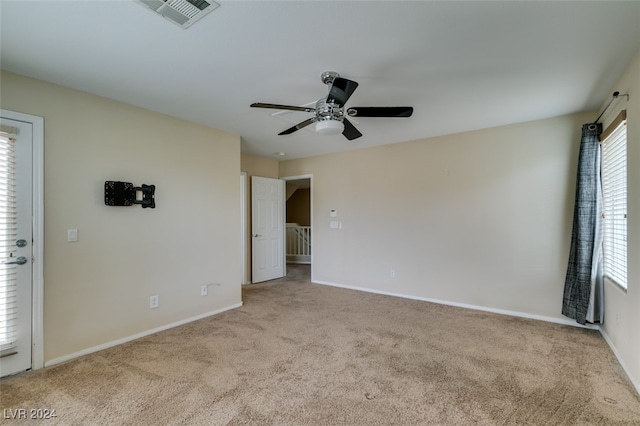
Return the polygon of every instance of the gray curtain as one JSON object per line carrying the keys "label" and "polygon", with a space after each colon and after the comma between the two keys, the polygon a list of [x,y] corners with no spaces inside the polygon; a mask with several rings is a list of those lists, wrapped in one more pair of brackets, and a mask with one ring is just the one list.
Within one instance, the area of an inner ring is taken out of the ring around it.
{"label": "gray curtain", "polygon": [[600,166],[600,146],[598,137],[602,130],[601,124],[585,124],[582,128],[582,137],[580,147],[572,235],[569,258],[564,290],[562,314],[576,320],[579,324],[602,322],[603,318],[602,238],[602,223],[601,212],[602,200]]}

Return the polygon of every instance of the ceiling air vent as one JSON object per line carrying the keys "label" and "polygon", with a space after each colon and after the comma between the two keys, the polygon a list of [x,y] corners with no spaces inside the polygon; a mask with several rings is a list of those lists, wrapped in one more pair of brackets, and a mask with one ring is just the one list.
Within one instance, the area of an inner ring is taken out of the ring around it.
{"label": "ceiling air vent", "polygon": [[219,4],[213,1],[197,0],[133,0],[143,5],[154,11],[170,21],[185,29],[190,27],[194,23],[201,19],[219,6]]}

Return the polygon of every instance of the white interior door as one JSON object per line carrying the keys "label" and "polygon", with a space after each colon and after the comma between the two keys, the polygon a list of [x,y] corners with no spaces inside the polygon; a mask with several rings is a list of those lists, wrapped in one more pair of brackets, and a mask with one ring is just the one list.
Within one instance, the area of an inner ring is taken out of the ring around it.
{"label": "white interior door", "polygon": [[284,242],[285,220],[284,201],[285,184],[283,180],[251,176],[252,196],[252,282],[255,283],[283,277],[285,273],[285,253]]}
{"label": "white interior door", "polygon": [[32,266],[33,224],[33,172],[32,168],[33,130],[31,123],[13,120],[2,117],[0,121],[0,348],[0,377],[26,370],[32,367],[32,294],[33,273]]}

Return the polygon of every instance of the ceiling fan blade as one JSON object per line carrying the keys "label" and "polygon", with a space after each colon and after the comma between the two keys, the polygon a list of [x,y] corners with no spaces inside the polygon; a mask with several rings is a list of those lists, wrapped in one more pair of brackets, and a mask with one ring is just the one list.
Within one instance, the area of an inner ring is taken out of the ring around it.
{"label": "ceiling fan blade", "polygon": [[343,120],[344,125],[344,129],[342,133],[348,140],[353,140],[358,138],[362,136],[362,135],[355,127],[350,121],[345,118]]}
{"label": "ceiling fan blade", "polygon": [[278,134],[279,135],[285,135],[290,134],[311,124],[317,120],[316,116],[306,120]]}
{"label": "ceiling fan blade", "polygon": [[327,98],[327,103],[332,102],[340,106],[343,106],[356,89],[358,85],[358,83],[354,81],[338,77],[335,78],[329,91],[329,94]]}
{"label": "ceiling fan blade", "polygon": [[413,111],[413,107],[351,107],[347,109],[347,114],[352,117],[399,117],[397,118],[406,117],[411,117]]}
{"label": "ceiling fan blade", "polygon": [[274,104],[264,103],[254,103],[250,105],[250,107],[261,108],[265,108],[283,110],[288,110],[308,112],[315,112],[315,108],[305,107],[294,106]]}

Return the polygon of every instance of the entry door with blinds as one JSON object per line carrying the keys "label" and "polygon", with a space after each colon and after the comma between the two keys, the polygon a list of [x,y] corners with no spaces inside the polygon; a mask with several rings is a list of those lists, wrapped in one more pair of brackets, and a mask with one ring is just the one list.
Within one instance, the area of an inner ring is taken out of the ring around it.
{"label": "entry door with blinds", "polygon": [[29,369],[32,365],[32,268],[33,220],[32,151],[33,131],[31,123],[1,118],[0,123],[0,376],[5,376]]}

